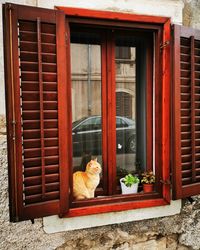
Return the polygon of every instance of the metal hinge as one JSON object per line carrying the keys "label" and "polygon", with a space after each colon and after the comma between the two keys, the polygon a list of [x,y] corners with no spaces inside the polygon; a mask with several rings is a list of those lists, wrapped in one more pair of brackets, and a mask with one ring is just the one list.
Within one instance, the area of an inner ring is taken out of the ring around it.
{"label": "metal hinge", "polygon": [[171,185],[171,181],[168,179],[166,180],[160,180],[161,183],[165,185]]}
{"label": "metal hinge", "polygon": [[170,41],[165,41],[164,43],[160,45],[160,49],[163,49],[170,44]]}
{"label": "metal hinge", "polygon": [[18,216],[15,216],[12,221],[13,222],[19,222],[20,221]]}
{"label": "metal hinge", "polygon": [[13,7],[11,3],[9,3],[7,7],[8,10],[13,10]]}

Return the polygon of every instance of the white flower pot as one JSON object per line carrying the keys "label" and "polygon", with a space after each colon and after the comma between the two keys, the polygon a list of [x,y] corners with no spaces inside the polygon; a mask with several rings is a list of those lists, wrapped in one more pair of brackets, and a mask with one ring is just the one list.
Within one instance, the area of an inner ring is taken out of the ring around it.
{"label": "white flower pot", "polygon": [[132,187],[128,187],[124,184],[123,179],[125,178],[121,178],[120,181],[122,194],[130,194],[137,193],[138,189],[138,184],[140,183],[136,183],[131,186]]}

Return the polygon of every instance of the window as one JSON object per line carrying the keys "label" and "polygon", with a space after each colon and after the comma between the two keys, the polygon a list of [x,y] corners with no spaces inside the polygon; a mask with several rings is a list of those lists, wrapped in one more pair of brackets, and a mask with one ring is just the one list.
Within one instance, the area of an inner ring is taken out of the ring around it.
{"label": "window", "polygon": [[[59,10],[48,10],[10,4],[4,4],[4,29],[7,106],[10,204],[11,221],[16,221],[56,214],[63,216],[76,216],[154,206],[163,205],[170,203],[169,167],[170,159],[170,113],[170,23],[168,18],[140,16],[128,14],[93,11],[60,7]],[[78,170],[83,170],[91,157],[97,157],[102,166],[101,180],[94,198],[75,201],[71,192],[73,184],[72,175]],[[156,182],[153,192],[144,194],[140,185],[138,194],[121,195],[119,179],[127,173],[139,174],[146,170],[152,170],[156,176]],[[181,43],[176,39],[175,48],[181,48],[181,73],[183,78],[195,70],[198,76],[198,62],[193,63],[193,68],[188,68],[188,58],[194,61],[193,53],[198,60],[199,41],[193,39],[191,43],[182,38]],[[174,167],[173,177],[175,190],[182,190],[181,183],[177,181],[181,164],[186,165],[182,170],[182,176],[187,175],[189,185],[192,177],[196,192],[198,187],[198,164],[195,169],[194,154],[192,171],[185,160],[177,167]],[[193,115],[193,124],[185,124],[181,127],[190,131],[178,131],[175,137],[175,143],[171,145],[174,149],[180,142],[177,136],[183,132],[182,142],[192,143],[192,150],[197,146],[193,133],[189,129],[195,126]],[[194,94],[185,95],[178,92],[177,96],[185,96],[183,112],[189,112],[194,106]],[[175,161],[181,157],[181,151],[187,155],[182,157],[188,160],[187,145],[173,155]],[[180,72],[176,69],[180,63],[175,56],[174,72],[180,80]],[[174,96],[172,110],[177,110],[179,102]],[[180,86],[180,82],[174,82],[175,90]],[[187,86],[183,86],[183,91],[191,91]],[[181,128],[180,123],[175,125],[177,130]],[[176,31],[174,36],[181,36]],[[187,121],[183,114],[182,120]]]}
{"label": "window", "polygon": [[135,95],[124,92],[116,92],[116,114],[120,116],[121,115],[125,115],[127,117],[131,118],[133,110],[132,112],[132,101],[133,103],[134,96]]}
{"label": "window", "polygon": [[[71,65],[72,93],[72,123],[77,123],[77,119],[81,121],[72,131],[73,147],[73,172],[83,169],[82,163],[85,157],[96,157],[101,164],[102,168],[101,183],[96,193],[95,204],[101,196],[110,196],[120,193],[120,178],[124,177],[127,173],[138,174],[147,169],[146,158],[146,139],[147,135],[146,130],[146,112],[151,113],[151,107],[146,111],[146,98],[147,82],[149,91],[152,92],[153,78],[147,79],[147,71],[153,71],[152,65],[153,43],[153,33],[137,32],[133,29],[125,31],[119,30],[119,28],[102,27],[96,28],[91,24],[89,31],[84,25],[71,23],[70,26],[70,43]],[[131,111],[128,117],[125,107],[121,108],[121,116],[116,115],[118,109],[115,94],[122,87],[127,91],[131,91],[134,97],[127,105]],[[117,61],[117,54],[111,53],[118,48],[122,48],[125,44],[131,53],[131,58],[135,63],[127,63]],[[101,70],[111,64],[119,65],[121,69],[118,72],[114,67],[110,70],[113,78],[108,81],[109,74]],[[108,95],[105,90],[110,91],[112,105],[109,106]],[[112,134],[116,141],[106,139]],[[72,202],[72,206],[76,205],[80,206],[81,202]],[[153,170],[153,163],[150,162],[148,168]],[[111,43],[109,52],[107,43]],[[152,99],[148,107],[153,106]],[[111,157],[115,161],[109,162]],[[152,143],[152,138],[149,138],[149,142]],[[113,127],[111,132],[108,127]],[[138,70],[141,66],[144,70]],[[140,95],[143,99],[140,103]],[[98,126],[96,123],[97,119],[99,122]],[[148,59],[151,63],[146,60],[149,55]],[[103,97],[102,92],[105,93]],[[108,118],[109,113],[110,121]]]}

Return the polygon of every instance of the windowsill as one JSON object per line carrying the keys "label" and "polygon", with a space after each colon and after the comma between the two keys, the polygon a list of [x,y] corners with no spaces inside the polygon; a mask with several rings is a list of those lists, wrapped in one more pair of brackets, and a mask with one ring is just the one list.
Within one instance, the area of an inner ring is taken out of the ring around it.
{"label": "windowsill", "polygon": [[104,213],[100,214],[91,215],[83,216],[79,217],[65,218],[60,218],[57,216],[51,216],[43,218],[44,230],[47,233],[53,233],[78,229],[90,228],[99,226],[103,226],[112,224],[136,221],[147,219],[156,218],[174,215],[180,213],[181,207],[181,200],[177,200],[175,201],[171,201],[171,204],[169,205],[155,207],[130,210],[119,212]]}

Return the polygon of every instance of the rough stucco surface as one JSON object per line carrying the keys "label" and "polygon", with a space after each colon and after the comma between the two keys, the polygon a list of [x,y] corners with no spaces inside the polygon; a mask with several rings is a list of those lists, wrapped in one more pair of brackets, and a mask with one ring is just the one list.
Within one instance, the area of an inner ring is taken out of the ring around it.
{"label": "rough stucco surface", "polygon": [[191,204],[188,200],[185,204],[180,215],[172,216],[159,219],[143,220],[143,221],[127,223],[82,230],[52,234],[46,234],[43,230],[42,219],[37,219],[33,225],[30,221],[15,223],[9,223],[8,204],[8,183],[6,137],[1,132],[5,130],[3,126],[0,126],[0,181],[0,202],[0,249],[8,250],[13,249],[17,250],[26,249],[48,250],[55,249],[61,250],[80,249],[82,250],[87,249],[119,249],[117,250],[126,249],[138,250],[141,249],[156,250],[169,249],[173,250],[177,249],[181,250],[190,249],[200,249],[200,197],[196,196]]}
{"label": "rough stucco surface", "polygon": [[188,26],[195,28],[200,29],[200,0],[185,0],[185,5],[183,11],[183,25]]}

